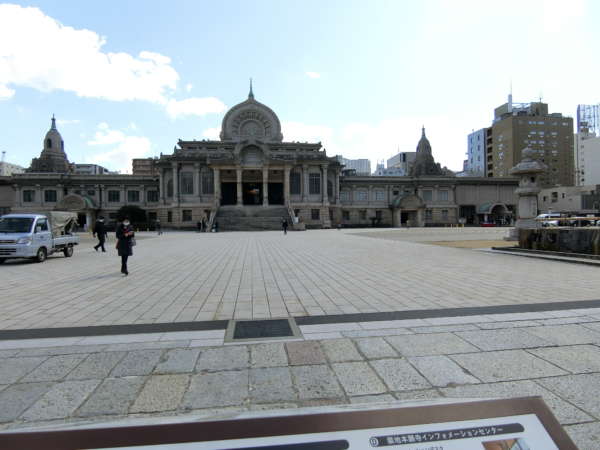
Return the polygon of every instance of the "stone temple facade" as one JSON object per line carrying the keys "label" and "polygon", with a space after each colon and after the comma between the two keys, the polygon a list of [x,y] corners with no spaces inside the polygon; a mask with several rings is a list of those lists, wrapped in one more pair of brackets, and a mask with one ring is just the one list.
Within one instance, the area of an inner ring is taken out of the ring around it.
{"label": "stone temple facade", "polygon": [[27,173],[0,178],[0,212],[45,212],[51,210],[66,210],[78,212],[80,224],[89,226],[101,214],[114,224],[122,205],[135,205],[145,209],[150,227],[159,219],[164,228],[191,229],[204,219],[208,224],[218,223],[221,231],[279,229],[282,217],[299,228],[313,228],[379,226],[446,226],[458,224],[509,223],[514,217],[518,179],[456,177],[436,163],[424,129],[417,147],[416,162],[410,176],[358,176],[344,168],[336,158],[328,156],[320,143],[285,142],[278,116],[267,106],[257,101],[251,89],[248,98],[228,111],[223,119],[219,140],[179,140],[172,153],[149,159],[143,173],[87,175],[73,173],[64,149],[64,144],[54,120],[44,140],[44,148],[39,158],[34,159]]}
{"label": "stone temple facade", "polygon": [[324,227],[331,227],[330,205],[339,204],[341,165],[336,159],[327,156],[320,143],[284,142],[279,118],[270,108],[256,100],[251,89],[247,99],[229,110],[223,118],[219,140],[184,141],[179,140],[172,155],[162,155],[155,164],[159,174],[159,180],[161,219],[166,223],[198,222],[203,217],[212,222],[216,221],[228,230],[239,224],[244,227],[270,223],[277,227],[282,218],[298,217],[301,222]]}

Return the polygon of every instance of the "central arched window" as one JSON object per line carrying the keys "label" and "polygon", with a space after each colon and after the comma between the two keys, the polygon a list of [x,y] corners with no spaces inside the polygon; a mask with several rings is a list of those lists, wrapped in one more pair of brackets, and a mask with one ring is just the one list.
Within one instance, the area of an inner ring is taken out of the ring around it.
{"label": "central arched window", "polygon": [[172,180],[168,180],[167,185],[167,197],[173,197],[173,180],[171,179]]}
{"label": "central arched window", "polygon": [[46,144],[47,148],[51,148],[52,146],[52,141],[49,137],[46,141]]}

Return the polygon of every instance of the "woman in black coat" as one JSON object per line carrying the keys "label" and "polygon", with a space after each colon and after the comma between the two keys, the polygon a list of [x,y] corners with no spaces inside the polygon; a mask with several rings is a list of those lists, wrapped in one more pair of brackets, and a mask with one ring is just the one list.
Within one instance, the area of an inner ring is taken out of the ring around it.
{"label": "woman in black coat", "polygon": [[117,242],[116,247],[118,251],[118,254],[121,258],[122,263],[121,267],[121,271],[124,275],[128,275],[127,262],[129,256],[132,256],[133,252],[132,252],[134,232],[129,221],[129,219],[125,218],[122,223],[118,226],[116,230],[116,234]]}

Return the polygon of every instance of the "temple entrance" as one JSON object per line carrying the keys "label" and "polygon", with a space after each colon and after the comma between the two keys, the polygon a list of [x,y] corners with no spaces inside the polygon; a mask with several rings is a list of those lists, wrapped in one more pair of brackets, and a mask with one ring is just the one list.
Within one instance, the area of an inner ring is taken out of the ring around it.
{"label": "temple entrance", "polygon": [[269,205],[284,205],[284,200],[283,183],[268,183],[268,199]]}
{"label": "temple entrance", "polygon": [[235,205],[237,202],[237,184],[234,182],[223,182],[221,185],[221,193],[222,197],[221,201],[221,205]]}
{"label": "temple entrance", "polygon": [[413,226],[417,226],[417,211],[402,211],[401,214],[401,224],[404,225]]}
{"label": "temple entrance", "polygon": [[246,183],[242,183],[243,199],[243,205],[262,205],[262,183],[255,183],[250,182]]}

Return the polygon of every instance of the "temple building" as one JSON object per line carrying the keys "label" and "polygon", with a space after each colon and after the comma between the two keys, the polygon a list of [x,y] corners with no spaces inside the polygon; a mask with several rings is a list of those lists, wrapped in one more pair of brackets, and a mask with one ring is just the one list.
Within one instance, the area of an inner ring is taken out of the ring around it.
{"label": "temple building", "polygon": [[514,213],[516,178],[459,178],[436,163],[424,127],[417,148],[416,157],[409,176],[358,176],[355,171],[345,170],[338,158],[328,156],[320,143],[289,142],[284,140],[279,119],[273,110],[256,100],[251,85],[248,98],[230,109],[223,118],[219,140],[178,140],[172,153],[133,162],[133,175],[74,173],[64,150],[64,144],[53,117],[40,157],[34,159],[27,173],[0,178],[0,209],[5,212],[44,212],[50,210],[77,211],[80,224],[90,225],[99,214],[107,217],[110,224],[118,219],[118,209],[125,205],[135,205],[145,210],[150,227],[159,219],[165,228],[190,229],[203,219],[211,225],[218,224],[221,231],[278,229],[283,218],[294,224],[295,229],[367,226],[445,226],[457,224],[509,223]]}

